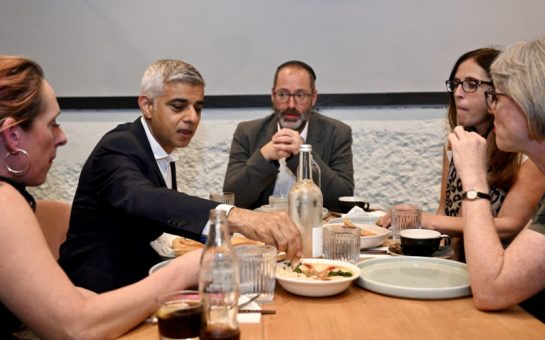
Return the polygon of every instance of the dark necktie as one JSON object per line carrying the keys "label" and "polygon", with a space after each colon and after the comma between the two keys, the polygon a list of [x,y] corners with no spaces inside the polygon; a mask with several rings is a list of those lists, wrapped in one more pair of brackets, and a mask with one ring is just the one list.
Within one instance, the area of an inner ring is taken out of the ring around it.
{"label": "dark necktie", "polygon": [[172,183],[171,189],[177,191],[176,175],[175,166],[175,162],[170,162],[171,177]]}

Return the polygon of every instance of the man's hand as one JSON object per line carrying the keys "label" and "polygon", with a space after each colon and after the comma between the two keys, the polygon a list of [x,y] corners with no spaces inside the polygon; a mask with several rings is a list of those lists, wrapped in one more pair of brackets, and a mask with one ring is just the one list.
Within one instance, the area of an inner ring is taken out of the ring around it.
{"label": "man's hand", "polygon": [[299,153],[299,148],[303,142],[298,131],[290,129],[284,128],[275,134],[269,142],[261,148],[261,152],[265,159],[269,161],[273,160],[277,160],[282,158],[286,158]]}
{"label": "man's hand", "polygon": [[286,212],[272,212],[268,213],[262,212],[256,212],[239,208],[233,208],[228,216],[228,222],[232,232],[238,232],[251,239],[263,241],[267,244],[274,246],[280,251],[285,251],[288,259],[295,257],[302,257],[302,241],[300,232]]}

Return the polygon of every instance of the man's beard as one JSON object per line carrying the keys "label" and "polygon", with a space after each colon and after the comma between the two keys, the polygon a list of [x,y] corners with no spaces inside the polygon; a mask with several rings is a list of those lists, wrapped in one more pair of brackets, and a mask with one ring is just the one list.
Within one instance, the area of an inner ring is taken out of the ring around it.
{"label": "man's beard", "polygon": [[[301,112],[294,108],[295,109],[288,109],[281,111],[275,109],[275,115],[281,128],[287,128],[295,130],[300,130],[304,125],[308,119],[310,115],[310,111],[305,113]],[[286,119],[285,115],[293,115],[299,117],[294,120],[290,119]]]}

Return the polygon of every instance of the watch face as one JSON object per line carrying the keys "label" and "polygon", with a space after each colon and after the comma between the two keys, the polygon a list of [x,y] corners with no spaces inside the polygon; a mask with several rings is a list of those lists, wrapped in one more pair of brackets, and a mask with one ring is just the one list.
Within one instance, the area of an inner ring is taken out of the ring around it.
{"label": "watch face", "polygon": [[467,193],[467,197],[468,199],[473,200],[477,198],[477,192],[475,191],[468,191]]}

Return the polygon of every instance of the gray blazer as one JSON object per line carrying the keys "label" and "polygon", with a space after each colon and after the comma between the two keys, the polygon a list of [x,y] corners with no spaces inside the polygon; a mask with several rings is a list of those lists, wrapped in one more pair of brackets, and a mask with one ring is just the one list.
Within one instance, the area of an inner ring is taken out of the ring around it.
{"label": "gray blazer", "polygon": [[[277,121],[273,113],[265,118],[240,123],[234,134],[230,151],[230,156],[223,187],[224,191],[235,192],[236,206],[253,209],[268,203],[268,197],[272,194],[279,169],[278,161],[266,161],[259,149],[271,140],[272,136],[277,132]],[[309,122],[308,132],[306,143],[312,145],[313,149],[312,156],[319,166],[321,171],[321,187],[324,198],[324,207],[334,211],[339,211],[338,196],[353,196],[354,184],[353,174],[352,137],[351,127],[337,120],[322,115],[316,112],[312,112]],[[287,165],[296,175],[299,157],[290,157],[287,161]]]}

